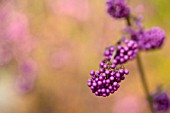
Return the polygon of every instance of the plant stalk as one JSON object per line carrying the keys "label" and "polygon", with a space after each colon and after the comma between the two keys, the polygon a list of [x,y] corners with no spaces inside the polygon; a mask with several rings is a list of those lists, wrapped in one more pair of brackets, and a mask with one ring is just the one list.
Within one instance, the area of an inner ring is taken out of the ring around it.
{"label": "plant stalk", "polygon": [[142,83],[146,96],[149,103],[150,109],[152,113],[155,113],[153,107],[151,95],[150,95],[148,86],[146,80],[144,71],[141,59],[139,53],[138,54],[136,60],[137,60],[137,64],[140,75],[140,76]]}
{"label": "plant stalk", "polygon": [[[153,108],[152,100],[151,96],[149,92],[148,84],[147,84],[144,71],[142,63],[139,52],[136,59],[137,59],[137,65],[139,72],[142,84],[146,95],[147,99],[148,100],[150,109],[152,113],[156,113],[155,112]],[[131,26],[130,15],[126,18],[127,25],[130,27]]]}

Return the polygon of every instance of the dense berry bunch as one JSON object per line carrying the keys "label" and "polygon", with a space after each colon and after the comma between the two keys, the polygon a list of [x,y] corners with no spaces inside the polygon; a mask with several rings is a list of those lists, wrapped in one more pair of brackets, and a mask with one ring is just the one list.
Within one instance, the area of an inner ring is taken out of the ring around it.
{"label": "dense berry bunch", "polygon": [[158,111],[167,111],[169,109],[170,105],[170,100],[166,92],[160,92],[162,93],[158,93],[153,96],[153,105],[155,110]]}
{"label": "dense berry bunch", "polygon": [[110,62],[104,62],[107,64],[106,67],[100,68],[100,70],[95,72],[95,71],[92,70],[90,73],[91,77],[91,79],[88,79],[88,85],[91,89],[93,93],[95,93],[96,96],[101,96],[105,97],[108,96],[116,91],[117,91],[120,86],[119,83],[126,78],[125,77],[124,75],[126,75],[130,72],[128,70],[123,68],[124,67],[112,67],[112,63]]}
{"label": "dense berry bunch", "polygon": [[127,17],[129,15],[130,11],[130,10],[125,1],[126,0],[109,0],[107,3],[108,8],[107,11],[112,17],[116,18],[120,18]]}
{"label": "dense berry bunch", "polygon": [[[118,65],[116,64],[121,64],[125,63],[129,60],[130,60],[134,59],[137,55],[138,51],[138,46],[136,42],[132,40],[123,39],[121,42],[121,44],[118,44],[116,52],[113,50],[115,50],[113,46],[111,46],[105,50],[104,55],[106,60],[110,60],[114,63],[112,64]],[[101,64],[103,64],[102,61]],[[116,55],[113,55],[114,54]]]}
{"label": "dense berry bunch", "polygon": [[120,86],[118,83],[125,79],[125,73],[126,75],[130,72],[128,70],[123,68],[124,67],[120,65],[122,64],[136,57],[136,56],[138,52],[138,45],[132,40],[122,39],[121,41],[116,47],[112,46],[108,47],[105,51],[104,54],[104,58],[100,63],[100,69],[97,71],[96,72],[92,70],[90,73],[92,79],[89,79],[88,81],[88,85],[91,89],[93,93],[94,93],[98,96],[104,96],[102,97],[108,96],[111,94],[109,93],[114,93]]}

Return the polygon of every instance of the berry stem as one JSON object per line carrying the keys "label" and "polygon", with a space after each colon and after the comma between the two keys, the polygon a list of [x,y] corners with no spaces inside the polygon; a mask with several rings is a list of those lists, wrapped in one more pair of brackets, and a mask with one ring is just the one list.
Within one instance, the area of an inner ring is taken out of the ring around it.
{"label": "berry stem", "polygon": [[[155,113],[152,105],[152,100],[151,96],[149,92],[148,84],[147,84],[144,71],[141,59],[140,55],[138,52],[137,59],[137,64],[140,76],[143,87],[148,101],[149,102],[149,106],[152,113]],[[131,26],[130,15],[127,17],[126,16],[126,21],[128,26]]]}
{"label": "berry stem", "polygon": [[152,104],[152,100],[151,95],[150,95],[148,86],[146,80],[144,71],[141,59],[139,54],[138,52],[137,59],[137,64],[141,79],[143,87],[145,91],[149,104],[150,108],[152,113],[154,113],[153,107]]}
{"label": "berry stem", "polygon": [[118,45],[121,44],[122,39],[121,39],[115,44],[115,48],[116,50],[114,52],[112,55],[110,62],[111,61],[112,62],[116,54],[117,50],[116,48],[117,48]]}
{"label": "berry stem", "polygon": [[114,53],[113,53],[110,61],[112,62],[116,54],[117,49],[116,51],[115,49]]}
{"label": "berry stem", "polygon": [[126,18],[127,25],[130,26],[131,26],[130,16],[129,14]]}

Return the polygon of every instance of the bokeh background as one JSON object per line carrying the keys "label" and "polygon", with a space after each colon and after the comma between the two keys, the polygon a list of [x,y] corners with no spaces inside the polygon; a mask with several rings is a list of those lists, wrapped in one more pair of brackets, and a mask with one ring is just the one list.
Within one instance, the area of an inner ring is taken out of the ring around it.
{"label": "bokeh background", "polygon": [[[130,73],[122,83],[118,91],[114,94],[106,98],[100,97],[96,97],[87,86],[87,79],[90,77],[88,72],[92,69],[98,69],[98,65],[105,47],[115,43],[121,36],[122,30],[125,26],[125,22],[122,20],[115,20],[106,13],[106,8],[105,1],[93,0],[0,0],[0,113],[145,113],[149,113],[148,106],[140,79],[135,60],[126,64],[126,66],[130,71]],[[169,0],[129,0],[128,2],[131,7],[133,14],[138,16],[143,15],[144,17],[144,24],[146,28],[150,28],[153,26],[160,26],[165,30],[167,35],[165,43],[162,49],[141,54],[143,63],[145,70],[150,91],[153,92],[160,84],[164,90],[170,92],[170,42],[169,37],[170,15]]]}

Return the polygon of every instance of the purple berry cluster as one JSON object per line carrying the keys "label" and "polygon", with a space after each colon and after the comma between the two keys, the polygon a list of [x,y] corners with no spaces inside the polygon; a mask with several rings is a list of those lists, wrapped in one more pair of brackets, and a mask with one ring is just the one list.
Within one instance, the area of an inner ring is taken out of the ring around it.
{"label": "purple berry cluster", "polygon": [[123,18],[128,16],[130,12],[130,9],[127,5],[125,1],[126,0],[109,0],[107,3],[108,8],[107,11],[112,17],[117,18]]}
{"label": "purple berry cluster", "polygon": [[166,92],[160,92],[156,94],[153,96],[153,106],[156,111],[167,111],[170,107],[170,100]]}
{"label": "purple berry cluster", "polygon": [[128,70],[123,68],[123,67],[119,66],[121,67],[112,67],[112,66],[111,62],[105,62],[108,64],[107,67],[100,68],[100,70],[95,72],[95,71],[92,70],[90,73],[91,77],[91,79],[88,79],[88,85],[91,89],[93,93],[95,93],[96,96],[101,96],[105,97],[111,95],[109,94],[113,94],[116,90],[117,91],[120,86],[119,83],[120,83],[122,79],[123,81],[125,78],[125,74],[126,76],[129,72]]}
{"label": "purple berry cluster", "polygon": [[135,41],[131,40],[123,39],[122,40],[116,47],[112,46],[109,47],[105,50],[104,55],[104,59],[100,62],[99,67],[100,65],[100,69],[97,71],[96,72],[92,70],[90,73],[91,77],[92,78],[88,80],[88,85],[91,89],[93,93],[98,96],[102,96],[105,97],[110,95],[110,94],[115,92],[120,87],[119,83],[126,78],[125,77],[124,75],[126,75],[130,72],[121,65],[126,62],[128,62],[127,61],[135,58],[138,52],[138,47]]}
{"label": "purple berry cluster", "polygon": [[139,35],[139,39],[137,41],[140,49],[145,50],[150,50],[160,48],[163,44],[165,37],[165,33],[161,28],[157,27],[154,27],[148,30],[145,30],[142,35]]}
{"label": "purple berry cluster", "polygon": [[[138,46],[136,42],[132,40],[123,39],[121,42],[121,44],[118,44],[117,49],[116,47],[117,51],[114,53],[114,47],[112,46],[111,46],[107,49],[106,49],[104,53],[105,59],[110,60],[112,61],[114,65],[122,64],[128,62],[126,61],[134,59],[137,55],[138,51]],[[103,63],[104,62],[99,63],[102,65]],[[116,54],[114,55],[112,54]]]}
{"label": "purple berry cluster", "polygon": [[[123,18],[126,19],[127,25],[128,25],[127,30],[129,36],[130,33],[130,40],[123,38],[118,42],[116,46],[111,46],[107,48],[106,49],[104,53],[104,59],[100,62],[99,66],[99,70],[95,71],[93,69],[90,73],[92,79],[88,79],[88,85],[92,91],[96,96],[101,96],[105,97],[108,96],[118,90],[120,82],[125,79],[125,75],[126,75],[130,72],[121,65],[131,60],[133,60],[138,55],[138,51],[141,50],[149,50],[159,48],[161,47],[164,41],[165,37],[165,32],[161,29],[158,27],[154,27],[148,30],[144,30],[144,28],[142,24],[141,25],[142,18],[134,17],[132,17],[130,13],[130,9],[126,3],[126,0],[109,0],[107,3],[107,10],[108,14],[117,19]],[[157,103],[161,103],[160,101],[156,101]],[[134,28],[133,24],[136,26]],[[131,23],[132,21],[135,23]],[[140,65],[139,62],[138,65]]]}
{"label": "purple berry cluster", "polygon": [[150,29],[146,30],[144,30],[141,24],[142,23],[136,22],[135,23],[138,29],[136,30],[132,29],[132,27],[128,28],[128,33],[130,33],[131,39],[137,42],[138,46],[140,50],[151,50],[161,48],[164,42],[165,38],[165,33],[163,29],[162,31],[162,29],[158,27],[154,27]]}

